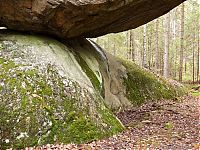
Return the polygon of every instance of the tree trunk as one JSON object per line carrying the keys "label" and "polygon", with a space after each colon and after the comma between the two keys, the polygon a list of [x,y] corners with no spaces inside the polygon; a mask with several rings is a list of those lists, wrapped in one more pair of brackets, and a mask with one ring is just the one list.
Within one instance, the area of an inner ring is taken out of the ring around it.
{"label": "tree trunk", "polygon": [[134,30],[131,30],[131,42],[132,40],[131,47],[131,55],[132,61],[135,61],[135,37]]}
{"label": "tree trunk", "polygon": [[164,42],[165,40],[164,45],[164,69],[163,67],[164,72],[163,76],[166,77],[168,77],[169,73],[168,74],[169,69],[168,71],[169,67],[168,69],[169,65],[169,40],[170,24],[170,13],[169,13],[165,16],[165,20],[164,24],[165,22],[165,26],[164,39],[165,39]]}
{"label": "tree trunk", "polygon": [[199,84],[199,77],[200,67],[200,63],[199,65],[200,61],[200,37],[199,36],[200,36],[198,32],[198,42],[197,56],[197,81]]}
{"label": "tree trunk", "polygon": [[130,40],[129,37],[130,39],[129,33],[130,35],[130,31],[127,31],[126,34],[126,47],[127,47],[126,51],[127,49],[126,54],[127,59],[129,59],[130,55],[130,43],[129,45]]}
{"label": "tree trunk", "polygon": [[147,24],[145,24],[143,28],[143,58],[142,65],[145,69],[147,66]]}
{"label": "tree trunk", "polygon": [[178,9],[177,7],[174,11],[173,16],[173,25],[172,29],[173,33],[173,44],[175,45],[174,48],[175,48],[174,53],[174,61],[173,59],[174,65],[174,70],[173,75],[174,79],[177,79],[177,69],[178,71],[177,67],[178,69],[177,65],[178,51],[178,47],[176,43],[176,39],[177,39],[179,34],[178,33],[179,29],[178,31],[178,27],[177,23],[178,25],[177,21],[178,22],[176,18]]}
{"label": "tree trunk", "polygon": [[156,73],[159,74],[160,73],[159,70],[159,17],[156,21],[156,41],[155,56],[155,65]]}
{"label": "tree trunk", "polygon": [[194,47],[192,47],[193,61],[192,65],[193,64],[192,68],[193,66],[193,71],[192,75],[193,79],[192,77],[193,81],[192,79],[194,85],[195,79],[195,54]]}
{"label": "tree trunk", "polygon": [[134,53],[134,31],[133,30],[129,30],[127,40],[129,41],[128,44],[128,59],[132,60],[133,62],[135,60],[134,56],[135,58]]}
{"label": "tree trunk", "polygon": [[174,68],[175,66],[174,73],[174,78],[177,79],[177,69],[178,71],[177,67],[178,69],[177,64],[177,59],[178,55],[177,57],[178,49],[177,44],[175,47],[176,51],[175,49],[175,55]]}
{"label": "tree trunk", "polygon": [[183,72],[183,58],[184,44],[184,3],[182,3],[181,6],[181,35],[180,39],[181,37],[180,41],[181,39],[180,48],[180,61],[179,64],[180,62],[179,66],[180,64],[179,69],[179,81],[182,82]]}
{"label": "tree trunk", "polygon": [[129,32],[129,59],[132,60],[132,33],[130,29]]}
{"label": "tree trunk", "polygon": [[[198,40],[197,44],[198,48],[197,46],[197,82],[198,84],[200,80],[199,79],[200,66],[199,62],[200,64],[200,17],[198,13],[198,20],[197,35],[197,42]],[[200,6],[198,4],[198,10],[200,10]]]}
{"label": "tree trunk", "polygon": [[148,55],[148,60],[147,58],[148,62],[148,68],[150,71],[152,66],[153,62],[152,64],[153,60],[152,62],[153,54],[152,44],[153,38],[152,40],[153,34],[152,30],[151,29],[148,35],[148,39],[147,37],[148,41],[148,49],[147,47],[148,51],[147,53]]}
{"label": "tree trunk", "polygon": [[[192,68],[193,66],[192,70],[193,68],[192,75],[192,80],[194,85],[195,81],[195,42],[192,42],[192,65],[193,63]],[[195,33],[193,33],[193,35],[192,40],[195,41],[196,35],[195,37]]]}

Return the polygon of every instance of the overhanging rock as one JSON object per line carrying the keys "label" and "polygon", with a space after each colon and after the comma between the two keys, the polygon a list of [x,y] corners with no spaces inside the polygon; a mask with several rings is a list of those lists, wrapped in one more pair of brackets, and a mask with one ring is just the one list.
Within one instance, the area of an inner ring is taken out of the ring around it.
{"label": "overhanging rock", "polygon": [[103,35],[109,33],[114,32],[118,32],[130,29],[135,28],[152,20],[164,14],[186,0],[17,0],[0,0],[0,26],[4,26],[10,29],[25,31],[30,31],[47,34],[53,35],[62,38],[85,37],[95,37]]}

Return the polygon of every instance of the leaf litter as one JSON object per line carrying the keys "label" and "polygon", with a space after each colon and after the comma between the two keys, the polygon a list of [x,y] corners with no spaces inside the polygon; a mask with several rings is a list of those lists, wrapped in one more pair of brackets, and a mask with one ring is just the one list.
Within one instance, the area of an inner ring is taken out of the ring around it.
{"label": "leaf litter", "polygon": [[116,114],[126,128],[124,132],[105,139],[84,144],[49,144],[42,146],[38,147],[24,148],[27,150],[146,150],[144,149],[152,150],[156,149],[157,150],[169,149],[176,150],[199,150],[200,140],[200,97],[196,97],[189,95],[179,99],[179,101],[171,100],[163,100],[155,102],[148,102],[142,105],[143,106],[136,107],[130,110],[124,111]]}

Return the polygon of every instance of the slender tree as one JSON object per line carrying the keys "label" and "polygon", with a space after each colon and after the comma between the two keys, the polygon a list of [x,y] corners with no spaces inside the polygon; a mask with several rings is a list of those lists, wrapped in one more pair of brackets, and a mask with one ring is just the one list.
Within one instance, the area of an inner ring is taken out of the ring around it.
{"label": "slender tree", "polygon": [[[198,24],[197,29],[197,82],[199,83],[200,80],[199,79],[200,65],[200,14],[198,14],[197,20]],[[200,7],[198,4],[197,10],[200,11]]]}
{"label": "slender tree", "polygon": [[132,42],[131,45],[131,60],[134,61],[135,61],[135,35],[134,30],[131,30],[131,36],[130,37]]}
{"label": "slender tree", "polygon": [[169,34],[170,30],[170,13],[168,13],[165,17],[165,24],[164,22],[165,26],[164,39],[164,66],[163,70],[164,72],[163,76],[166,77],[168,77],[169,72],[168,74],[169,60],[169,36],[170,32]]}
{"label": "slender tree", "polygon": [[198,42],[197,55],[197,81],[199,84],[199,77],[200,67],[200,63],[199,65],[200,61],[200,39],[199,28],[198,30],[198,34],[197,39],[198,37]]}
{"label": "slender tree", "polygon": [[134,49],[135,51],[134,42],[134,30],[129,30],[127,33],[128,47],[128,56],[127,54],[128,59],[133,60],[131,61],[135,61],[135,54]]}
{"label": "slender tree", "polygon": [[127,59],[130,59],[130,30],[126,32],[126,41],[127,55]]}
{"label": "slender tree", "polygon": [[147,37],[148,41],[147,39],[148,47],[147,45],[148,49],[147,47],[148,52],[147,50],[147,57],[148,55],[147,59],[148,65],[147,63],[148,67],[148,68],[150,71],[153,63],[153,50],[152,46],[153,36],[153,29],[151,28],[149,28],[148,37],[147,35],[148,39]]}
{"label": "slender tree", "polygon": [[[193,44],[192,49],[192,69],[193,67],[192,75],[192,80],[194,85],[195,81],[195,43],[191,43]],[[194,32],[193,39],[194,41],[195,39],[195,34]]]}
{"label": "slender tree", "polygon": [[156,40],[155,55],[155,65],[156,73],[159,73],[159,19],[160,18],[156,19]]}
{"label": "slender tree", "polygon": [[182,3],[181,6],[181,30],[180,45],[180,60],[179,64],[180,62],[179,66],[180,64],[179,69],[179,81],[182,82],[183,72],[183,59],[184,45],[184,3]]}
{"label": "slender tree", "polygon": [[146,23],[143,27],[143,55],[142,66],[146,68],[147,66],[147,25]]}

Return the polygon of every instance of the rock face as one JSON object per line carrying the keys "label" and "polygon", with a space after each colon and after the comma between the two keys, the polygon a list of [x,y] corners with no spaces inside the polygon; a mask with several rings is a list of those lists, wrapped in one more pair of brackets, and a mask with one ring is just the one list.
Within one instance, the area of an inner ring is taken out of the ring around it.
{"label": "rock face", "polygon": [[123,126],[116,117],[111,110],[127,109],[135,105],[138,105],[148,100],[166,98],[174,98],[180,94],[179,88],[173,86],[163,79],[157,78],[151,73],[142,70],[133,63],[118,59],[111,55],[104,52],[98,45],[91,41],[83,39],[70,40],[63,42],[44,36],[25,34],[4,30],[0,30],[0,134],[0,149],[6,149],[12,147],[15,149],[20,149],[28,146],[32,146],[50,143],[80,143],[98,139],[115,134],[123,130]]}
{"label": "rock face", "polygon": [[85,37],[95,37],[109,33],[114,32],[118,32],[130,29],[135,28],[152,20],[166,13],[173,8],[185,0],[22,0],[18,1],[12,0],[0,0],[0,26],[6,27],[10,29],[25,31],[30,31],[47,34],[53,35],[62,38]]}
{"label": "rock face", "polygon": [[116,133],[122,131],[123,126],[105,104],[102,94],[103,89],[103,79],[97,59],[94,53],[79,53],[85,48],[92,51],[92,45],[87,41],[79,41],[74,48],[72,40],[64,44],[53,39],[41,36],[26,35],[0,30],[0,117],[0,149],[5,149],[12,147],[16,149],[20,149],[25,147],[50,143],[80,143],[102,138]]}

